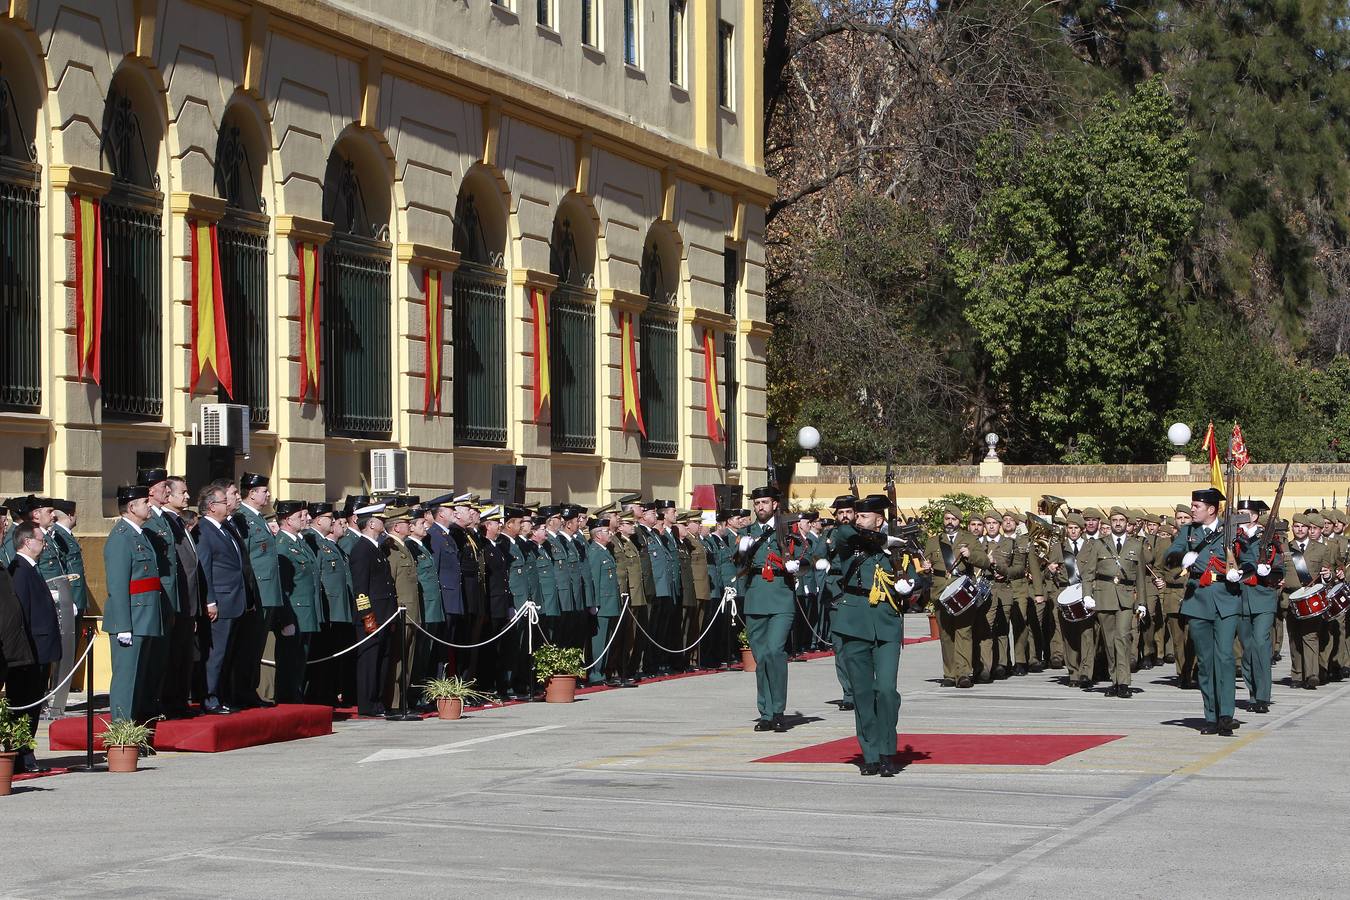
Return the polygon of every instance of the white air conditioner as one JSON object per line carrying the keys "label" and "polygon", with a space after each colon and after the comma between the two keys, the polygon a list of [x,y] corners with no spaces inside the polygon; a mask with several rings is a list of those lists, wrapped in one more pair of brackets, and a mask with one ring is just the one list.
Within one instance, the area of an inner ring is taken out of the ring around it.
{"label": "white air conditioner", "polygon": [[400,449],[378,449],[370,451],[371,492],[376,495],[405,493],[408,489],[407,466],[408,451]]}
{"label": "white air conditioner", "polygon": [[249,430],[250,406],[241,404],[217,404],[203,404],[200,409],[200,443],[204,445],[228,447],[232,448],[237,455],[249,456]]}

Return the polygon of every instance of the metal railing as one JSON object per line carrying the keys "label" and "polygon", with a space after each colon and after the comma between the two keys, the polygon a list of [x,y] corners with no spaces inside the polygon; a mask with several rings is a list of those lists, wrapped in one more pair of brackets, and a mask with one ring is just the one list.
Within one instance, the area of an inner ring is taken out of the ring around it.
{"label": "metal railing", "polygon": [[226,322],[233,374],[233,397],[228,397],[222,388],[219,395],[221,401],[247,404],[250,409],[250,426],[264,428],[270,423],[268,376],[270,359],[268,331],[268,221],[266,216],[230,209],[217,228]]}
{"label": "metal railing", "polygon": [[162,417],[164,404],[162,347],[163,311],[161,303],[162,194],[158,191],[115,180],[113,190],[102,202],[103,265],[102,392],[104,417],[117,419],[156,420]]}
{"label": "metal railing", "polygon": [[678,371],[677,322],[675,318],[662,315],[650,307],[640,316],[639,335],[639,361],[640,398],[647,437],[642,443],[642,452],[644,456],[672,458],[678,454]]}
{"label": "metal railing", "polygon": [[42,399],[40,259],[39,220],[40,196],[40,171],[36,165],[0,156],[0,323],[0,391],[0,409],[31,412],[40,410]]}
{"label": "metal railing", "polygon": [[454,370],[454,437],[456,444],[487,446],[505,446],[507,434],[506,397],[507,366],[505,341],[506,287],[505,275],[498,270],[464,263],[454,274],[452,279]]}
{"label": "metal railing", "polygon": [[738,467],[738,406],[737,353],[736,334],[728,333],[723,337],[724,345],[724,403],[723,410],[725,426],[724,465],[728,471]]}
{"label": "metal railing", "polygon": [[390,322],[390,245],[384,241],[345,234],[335,236],[323,250],[323,400],[327,434],[382,439],[392,433],[392,381]]}
{"label": "metal railing", "polygon": [[596,448],[595,305],[593,292],[560,283],[551,296],[549,302],[549,356],[551,383],[551,448],[556,451],[590,453]]}

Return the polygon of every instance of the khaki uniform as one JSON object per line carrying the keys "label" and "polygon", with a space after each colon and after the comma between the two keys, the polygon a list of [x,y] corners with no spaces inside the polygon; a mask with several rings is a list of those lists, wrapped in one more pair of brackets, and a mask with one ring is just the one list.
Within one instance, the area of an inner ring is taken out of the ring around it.
{"label": "khaki uniform", "polygon": [[[1320,680],[1320,636],[1325,620],[1323,616],[1307,619],[1299,619],[1290,608],[1287,619],[1292,680],[1295,687],[1311,678]],[[1327,546],[1309,539],[1304,549],[1300,550],[1300,542],[1291,538],[1286,544],[1284,564],[1285,577],[1282,592],[1285,598],[1318,579],[1320,569],[1332,563]]]}
{"label": "khaki uniform", "polygon": [[1113,685],[1129,685],[1131,678],[1130,663],[1132,651],[1130,640],[1130,622],[1138,597],[1137,579],[1140,572],[1143,546],[1137,538],[1123,536],[1119,551],[1114,535],[1106,534],[1096,541],[1089,541],[1080,553],[1079,562],[1084,581],[1084,595],[1093,597],[1102,639],[1106,652],[1108,673]]}
{"label": "khaki uniform", "polygon": [[1170,540],[1164,541],[1163,535],[1143,535],[1140,539],[1143,551],[1140,573],[1140,596],[1147,611],[1147,616],[1139,625],[1139,655],[1154,663],[1162,661],[1165,655],[1167,617],[1163,611],[1162,592],[1154,583],[1153,573],[1163,574],[1165,567],[1161,557],[1170,544]]}
{"label": "khaki uniform", "polygon": [[[983,547],[969,531],[958,530],[950,536],[944,531],[928,538],[925,548],[925,556],[932,566],[932,598],[938,615],[944,679],[955,681],[964,676],[973,677],[974,627],[977,615],[984,614],[978,609],[968,610],[959,616],[952,616],[937,600],[955,577],[971,574],[988,563]],[[968,559],[960,559],[961,547],[969,547],[970,555]]]}
{"label": "khaki uniform", "polygon": [[[1001,535],[986,545],[993,577],[992,600],[984,616],[985,629],[980,642],[980,656],[983,674],[989,672],[988,663],[1004,667],[1013,663],[1024,666],[1036,660],[1033,630],[1032,595],[1042,594],[1040,566],[1029,537],[1025,535]],[[1008,651],[1008,629],[1012,630],[1011,655]]]}
{"label": "khaki uniform", "polygon": [[[1095,616],[1083,622],[1071,622],[1062,618],[1055,602],[1055,613],[1062,635],[1062,646],[1065,663],[1071,683],[1077,683],[1083,680],[1092,681],[1097,647],[1095,621]],[[1055,596],[1070,584],[1081,583],[1082,572],[1079,562],[1082,546],[1089,542],[1081,536],[1076,547],[1074,542],[1066,540],[1051,547],[1051,561],[1059,564],[1059,571],[1051,577]]]}
{"label": "khaki uniform", "polygon": [[1166,561],[1166,554],[1172,541],[1161,537],[1156,545],[1155,566],[1163,575],[1165,586],[1160,594],[1160,604],[1165,621],[1166,633],[1163,638],[1170,642],[1175,662],[1178,681],[1183,687],[1195,678],[1195,661],[1194,648],[1189,639],[1187,621],[1180,614],[1187,579],[1184,570],[1179,565],[1169,566]]}

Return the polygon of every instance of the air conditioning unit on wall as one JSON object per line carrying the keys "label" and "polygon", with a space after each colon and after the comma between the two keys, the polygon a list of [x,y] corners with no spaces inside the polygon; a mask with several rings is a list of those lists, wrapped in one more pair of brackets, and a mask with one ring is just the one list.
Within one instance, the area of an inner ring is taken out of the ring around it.
{"label": "air conditioning unit on wall", "polygon": [[407,467],[408,451],[400,449],[377,449],[370,451],[370,486],[373,494],[397,494],[406,493],[408,486]]}
{"label": "air conditioning unit on wall", "polygon": [[249,430],[250,406],[241,404],[216,404],[203,404],[200,410],[200,444],[210,446],[229,447],[238,455],[249,456]]}

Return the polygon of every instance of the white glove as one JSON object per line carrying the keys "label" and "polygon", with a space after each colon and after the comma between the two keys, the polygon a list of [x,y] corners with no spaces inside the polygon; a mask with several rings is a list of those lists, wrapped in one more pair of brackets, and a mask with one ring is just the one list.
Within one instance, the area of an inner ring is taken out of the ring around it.
{"label": "white glove", "polygon": [[131,646],[133,642],[131,632],[121,632],[117,634],[117,640],[120,646],[127,647]]}
{"label": "white glove", "polygon": [[830,565],[827,559],[818,559],[814,565],[814,567],[817,571],[822,572],[828,571]]}
{"label": "white glove", "polygon": [[1269,575],[1271,571],[1271,567],[1268,565],[1263,563],[1257,565],[1256,572],[1258,576],[1265,577]]}
{"label": "white glove", "polygon": [[796,560],[788,560],[784,565],[784,570],[789,574],[796,574],[800,568],[800,563]]}
{"label": "white glove", "polygon": [[1226,573],[1226,580],[1231,583],[1235,583],[1241,580],[1242,576],[1241,571],[1235,567],[1230,567]]}
{"label": "white glove", "polygon": [[295,635],[296,631],[296,626],[293,624],[288,624],[282,627],[281,634],[285,637],[291,637]]}
{"label": "white glove", "polygon": [[1088,596],[1083,598],[1083,602],[1086,609],[1090,611],[1095,610],[1095,601],[1092,597]]}
{"label": "white glove", "polygon": [[1183,568],[1190,568],[1198,558],[1198,553],[1191,551],[1184,555],[1182,560]]}
{"label": "white glove", "polygon": [[904,542],[900,538],[892,535],[887,537],[887,547],[892,548],[900,545]]}
{"label": "white glove", "polygon": [[1138,605],[1135,609],[1136,614],[1141,618],[1146,617],[1147,613],[1147,608],[1143,605]]}
{"label": "white glove", "polygon": [[738,544],[739,550],[742,553],[748,551],[754,542],[752,538],[748,535],[746,535],[741,537]]}
{"label": "white glove", "polygon": [[898,579],[893,583],[899,594],[907,595],[913,592],[915,584],[914,580],[904,579]]}

